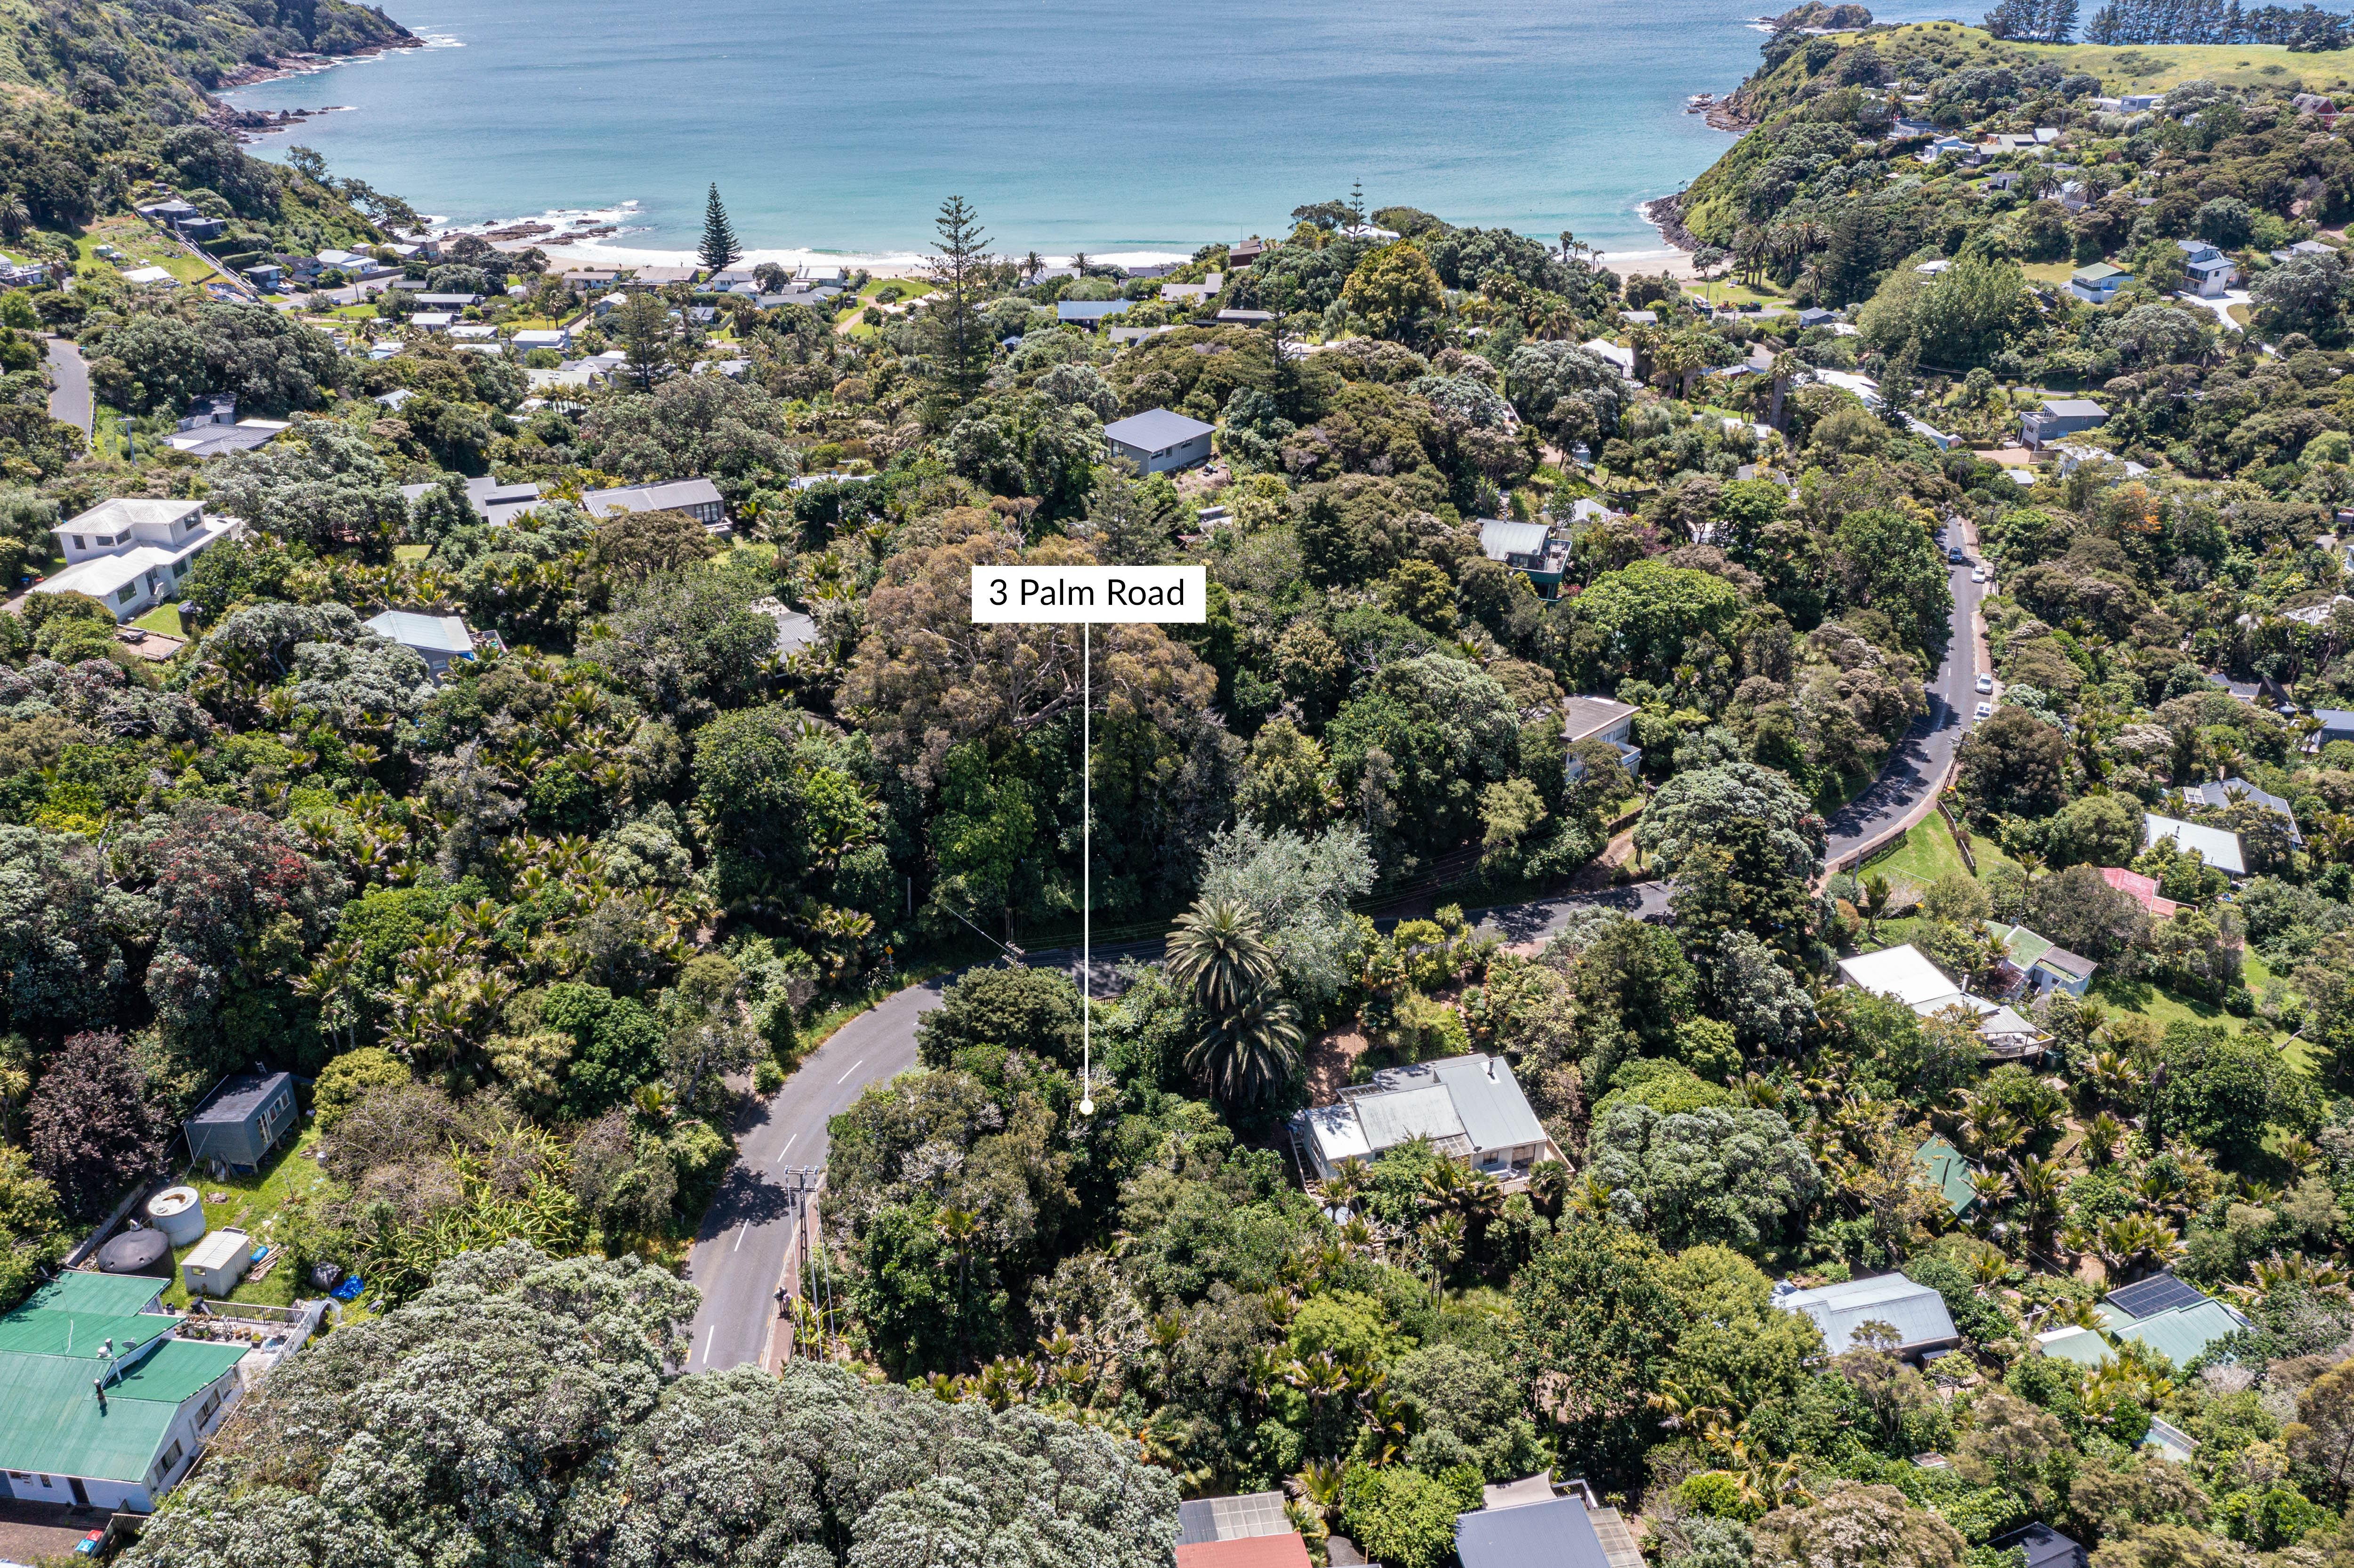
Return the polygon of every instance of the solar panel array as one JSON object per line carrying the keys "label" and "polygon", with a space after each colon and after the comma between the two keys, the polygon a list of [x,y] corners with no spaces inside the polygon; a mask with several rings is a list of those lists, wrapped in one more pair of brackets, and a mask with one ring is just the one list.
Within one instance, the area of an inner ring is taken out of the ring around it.
{"label": "solar panel array", "polygon": [[2203,1293],[2170,1274],[2161,1274],[2111,1292],[2104,1298],[2108,1305],[2138,1319],[2209,1299]]}

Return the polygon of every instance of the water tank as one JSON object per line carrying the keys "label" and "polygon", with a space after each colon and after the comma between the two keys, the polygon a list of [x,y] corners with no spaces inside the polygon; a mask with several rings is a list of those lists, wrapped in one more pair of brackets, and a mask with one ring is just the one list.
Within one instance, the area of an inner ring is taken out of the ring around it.
{"label": "water tank", "polygon": [[125,1232],[111,1240],[101,1250],[99,1259],[102,1272],[119,1275],[170,1274],[171,1246],[164,1232],[152,1227]]}
{"label": "water tank", "polygon": [[147,1219],[160,1229],[174,1247],[186,1246],[200,1238],[207,1229],[207,1221],[199,1194],[195,1187],[183,1185],[167,1189],[152,1199],[146,1206]]}

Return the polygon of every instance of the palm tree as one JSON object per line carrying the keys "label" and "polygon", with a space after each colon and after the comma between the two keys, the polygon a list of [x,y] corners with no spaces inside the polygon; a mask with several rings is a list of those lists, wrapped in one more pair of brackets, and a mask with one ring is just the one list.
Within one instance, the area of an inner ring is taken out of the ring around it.
{"label": "palm tree", "polygon": [[1167,971],[1173,981],[1192,991],[1195,1001],[1215,1018],[1242,1009],[1275,982],[1277,969],[1274,957],[1262,939],[1259,927],[1239,901],[1221,900],[1195,906],[1180,919],[1168,945]]}
{"label": "palm tree", "polygon": [[1876,935],[1880,922],[1887,908],[1893,893],[1892,885],[1884,875],[1875,872],[1866,878],[1862,887],[1864,897],[1863,910],[1869,929]]}
{"label": "palm tree", "polygon": [[2030,1157],[2020,1160],[2016,1171],[2018,1189],[2025,1208],[2025,1220],[2031,1245],[2048,1245],[2050,1232],[2067,1178],[2058,1160]]}
{"label": "palm tree", "polygon": [[2095,1116],[2086,1124],[2083,1148],[2090,1163],[2098,1169],[2112,1163],[2124,1137],[2125,1129],[2115,1118],[2104,1110]]}
{"label": "palm tree", "polygon": [[1228,1106],[1256,1103],[1288,1078],[1299,1065],[1301,1035],[1291,1003],[1269,990],[1261,991],[1212,1022],[1187,1056],[1187,1069],[1207,1075],[1214,1096]]}

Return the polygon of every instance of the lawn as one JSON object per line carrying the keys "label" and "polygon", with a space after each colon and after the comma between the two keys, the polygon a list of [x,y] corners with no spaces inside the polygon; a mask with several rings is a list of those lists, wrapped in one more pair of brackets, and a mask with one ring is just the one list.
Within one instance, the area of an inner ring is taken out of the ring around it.
{"label": "lawn", "polygon": [[397,545],[394,548],[395,559],[404,561],[422,561],[430,555],[432,546],[429,545]]}
{"label": "lawn", "polygon": [[1911,829],[1899,849],[1894,853],[1858,870],[1859,878],[1877,874],[1887,877],[1891,883],[1908,882],[1924,891],[1940,877],[1949,874],[1969,874],[1954,840],[1941,818],[1934,815]]}
{"label": "lawn", "polygon": [[101,262],[95,250],[100,244],[112,245],[122,254],[113,259],[126,268],[152,265],[163,266],[183,283],[196,284],[219,275],[215,270],[164,238],[143,220],[124,217],[100,220],[74,240],[79,263],[89,265]]}
{"label": "lawn", "polygon": [[2188,80],[2203,79],[2235,87],[2304,87],[2323,90],[2349,86],[2349,71],[2342,56],[2292,53],[2285,45],[2217,45],[2113,46],[1997,43],[1978,28],[1919,22],[1884,33],[1843,35],[1838,39],[1843,48],[1867,37],[1884,52],[1893,39],[1910,34],[1944,30],[1949,37],[1956,31],[1987,54],[2050,61],[2070,73],[2083,72],[2100,78],[2105,93],[2159,92]]}
{"label": "lawn", "polygon": [[872,298],[886,286],[896,286],[900,299],[921,297],[932,291],[932,285],[924,280],[913,278],[874,278],[859,291],[861,297]]}
{"label": "lawn", "polygon": [[2073,261],[2061,261],[2020,264],[2020,271],[2029,281],[2056,287],[2064,287],[2078,268]]}
{"label": "lawn", "polygon": [[1713,306],[1731,306],[1750,303],[1788,303],[1787,296],[1770,289],[1759,290],[1725,279],[1721,278],[1708,282],[1687,282],[1682,286],[1687,293]]}
{"label": "lawn", "polygon": [[131,624],[144,630],[184,640],[189,635],[185,630],[177,603],[166,602],[133,620]]}
{"label": "lawn", "polygon": [[[322,1141],[316,1125],[306,1118],[297,1137],[281,1148],[262,1171],[216,1181],[204,1171],[193,1173],[192,1180],[203,1196],[208,1230],[242,1229],[260,1245],[270,1245],[276,1217],[311,1200],[331,1183],[312,1156]],[[233,1301],[285,1306],[301,1294],[316,1294],[287,1266],[272,1269],[263,1280],[242,1282],[230,1297]],[[187,1292],[178,1266],[193,1247],[174,1249],[174,1282],[164,1294],[165,1304],[177,1308],[187,1305]]]}

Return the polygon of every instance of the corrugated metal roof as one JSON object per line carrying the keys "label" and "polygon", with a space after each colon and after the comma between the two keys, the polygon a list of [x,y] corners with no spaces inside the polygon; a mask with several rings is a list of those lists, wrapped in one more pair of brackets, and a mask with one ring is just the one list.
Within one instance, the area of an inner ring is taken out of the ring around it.
{"label": "corrugated metal roof", "polygon": [[388,640],[412,649],[426,649],[454,653],[472,653],[473,644],[461,619],[387,610],[365,622],[366,629]]}
{"label": "corrugated metal roof", "polygon": [[1959,1339],[1942,1298],[1934,1289],[1893,1274],[1783,1294],[1775,1305],[1808,1315],[1821,1330],[1829,1353],[1839,1354],[1850,1348],[1854,1332],[1866,1322],[1883,1322],[1897,1331],[1899,1346],[1913,1347]]}
{"label": "corrugated metal roof", "polygon": [[2022,969],[2030,969],[2055,947],[2052,941],[2022,925],[1995,928],[2001,933],[1999,938],[2012,960]]}
{"label": "corrugated metal roof", "polygon": [[1972,1168],[1961,1153],[1941,1138],[1931,1138],[1915,1151],[1914,1160],[1929,1184],[1937,1187],[1955,1217],[1966,1217],[1977,1202],[1977,1194],[1970,1181]]}
{"label": "corrugated metal roof", "polygon": [[1483,554],[1492,560],[1501,562],[1512,555],[1543,555],[1550,536],[1547,524],[1532,522],[1520,522],[1488,519],[1479,524],[1480,543]]}
{"label": "corrugated metal roof", "polygon": [[1909,943],[1840,960],[1837,969],[1848,982],[1864,990],[1886,995],[1915,1008],[1960,1000],[1962,989]]}
{"label": "corrugated metal roof", "polygon": [[1455,1545],[1463,1568],[1609,1568],[1608,1561],[1581,1498],[1563,1498],[1551,1502],[1458,1515]]}
{"label": "corrugated metal roof", "polygon": [[2218,1340],[2246,1326],[2245,1320],[2221,1301],[2207,1300],[2193,1306],[2158,1314],[2115,1329],[2117,1338],[2134,1340],[2166,1355],[2179,1369]]}
{"label": "corrugated metal roof", "polygon": [[2235,875],[2245,874],[2246,867],[2239,838],[2234,832],[2146,812],[2145,826],[2146,848],[2162,838],[2171,838],[2179,850],[2199,849],[2206,863]]}
{"label": "corrugated metal roof", "polygon": [[1471,1056],[1431,1064],[1434,1071],[1448,1093],[1462,1130],[1477,1150],[1483,1151],[1543,1142],[1547,1135],[1526,1101],[1509,1064],[1499,1057]]}
{"label": "corrugated metal roof", "polygon": [[1354,1102],[1368,1145],[1375,1151],[1390,1149],[1420,1136],[1437,1140],[1466,1137],[1464,1125],[1455,1107],[1452,1096],[1442,1084],[1429,1086],[1357,1097]]}
{"label": "corrugated metal roof", "polygon": [[39,1287],[15,1311],[50,1309],[126,1315],[139,1312],[155,1300],[166,1283],[154,1278],[138,1278],[73,1269]]}
{"label": "corrugated metal roof", "polygon": [[1214,431],[1214,427],[1164,408],[1154,408],[1105,426],[1103,434],[1108,440],[1130,447],[1154,451],[1165,450]]}
{"label": "corrugated metal roof", "polygon": [[2073,1327],[2037,1337],[2041,1352],[2089,1368],[2096,1368],[2115,1356],[2115,1352],[2106,1340],[2098,1331],[2078,1327]]}
{"label": "corrugated metal roof", "polygon": [[1373,1152],[1352,1102],[1344,1101],[1335,1105],[1310,1107],[1300,1113],[1305,1129],[1328,1165],[1350,1159],[1369,1159]]}
{"label": "corrugated metal roof", "polygon": [[[292,1092],[292,1075],[283,1071],[266,1075],[250,1073],[236,1075],[223,1081],[188,1120],[195,1124],[244,1124],[282,1093]],[[415,617],[419,620],[431,621],[437,618]]]}
{"label": "corrugated metal roof", "polygon": [[1177,1545],[1175,1552],[1176,1568],[1310,1568],[1311,1562],[1302,1539],[1296,1531],[1287,1534]]}
{"label": "corrugated metal roof", "polygon": [[181,1404],[234,1367],[244,1352],[242,1347],[169,1340],[157,1347],[137,1370],[110,1383],[103,1406],[94,1395],[92,1363],[77,1357],[0,1354],[0,1469],[143,1483]]}

